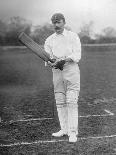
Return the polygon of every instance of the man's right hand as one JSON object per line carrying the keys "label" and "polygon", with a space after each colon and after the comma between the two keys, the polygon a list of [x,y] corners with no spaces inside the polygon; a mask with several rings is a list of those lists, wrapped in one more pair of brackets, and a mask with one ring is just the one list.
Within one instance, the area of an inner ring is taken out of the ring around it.
{"label": "man's right hand", "polygon": [[51,63],[49,60],[47,63],[47,64],[49,67],[53,67],[53,64],[55,63]]}
{"label": "man's right hand", "polygon": [[55,62],[55,66],[53,66],[57,69],[63,70],[64,64],[65,64],[65,60],[57,60],[59,61]]}
{"label": "man's right hand", "polygon": [[55,59],[57,60],[53,63],[50,63],[50,66],[56,69],[64,70],[63,69],[63,67],[65,63],[65,60],[59,59]]}
{"label": "man's right hand", "polygon": [[48,66],[53,68],[63,70],[63,67],[65,63],[65,60],[59,59],[54,59],[53,63],[49,61],[47,62]]}

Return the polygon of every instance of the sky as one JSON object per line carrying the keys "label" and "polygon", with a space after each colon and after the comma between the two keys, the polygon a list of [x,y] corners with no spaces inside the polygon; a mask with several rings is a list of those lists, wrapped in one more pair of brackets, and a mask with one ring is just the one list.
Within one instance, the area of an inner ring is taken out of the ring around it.
{"label": "sky", "polygon": [[93,32],[98,33],[105,28],[109,26],[110,26],[116,29],[116,0],[0,0],[0,19],[7,21],[10,17],[19,16],[31,21],[33,25],[42,25],[46,23],[51,23],[50,19],[53,14],[57,12],[63,13],[66,19],[66,25],[68,25],[73,31],[77,32],[79,31],[81,26],[90,22],[91,21],[93,21]]}

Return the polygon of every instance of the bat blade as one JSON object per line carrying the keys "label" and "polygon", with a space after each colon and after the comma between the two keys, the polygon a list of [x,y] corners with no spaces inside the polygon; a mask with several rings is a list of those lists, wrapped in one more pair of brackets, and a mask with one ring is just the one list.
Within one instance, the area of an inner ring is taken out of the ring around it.
{"label": "bat blade", "polygon": [[27,47],[32,51],[43,60],[47,62],[49,61],[52,62],[52,58],[51,60],[50,57],[48,53],[44,51],[44,49],[34,41],[27,35],[23,32],[19,35],[19,40]]}

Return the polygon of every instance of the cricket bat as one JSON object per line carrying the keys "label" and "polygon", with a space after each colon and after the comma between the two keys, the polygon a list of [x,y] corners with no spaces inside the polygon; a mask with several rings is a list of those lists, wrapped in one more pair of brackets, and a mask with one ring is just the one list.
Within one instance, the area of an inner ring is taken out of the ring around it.
{"label": "cricket bat", "polygon": [[51,63],[55,62],[55,59],[51,59],[49,54],[46,52],[45,51],[42,47],[33,40],[30,38],[32,37],[30,37],[23,32],[19,35],[19,40],[27,47],[38,56],[43,60],[47,62],[50,61]]}

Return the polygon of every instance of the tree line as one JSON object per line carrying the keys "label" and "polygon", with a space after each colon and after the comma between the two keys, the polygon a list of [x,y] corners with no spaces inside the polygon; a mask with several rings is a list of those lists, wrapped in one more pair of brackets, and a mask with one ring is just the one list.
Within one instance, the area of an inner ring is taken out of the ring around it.
{"label": "tree line", "polygon": [[[4,21],[0,20],[0,46],[9,46],[7,45],[14,46],[18,46],[22,45],[19,40],[18,37],[21,32],[25,32],[25,33],[33,38],[36,42],[40,44],[44,44],[46,38],[55,32],[52,25],[48,23],[41,25],[33,26],[31,21],[28,21],[28,20],[21,17],[12,17],[6,22],[2,22]],[[91,20],[89,23],[85,24],[80,27],[80,31],[78,34],[81,40],[82,44],[86,44],[107,43],[116,43],[116,31],[114,28],[110,27],[108,27],[104,28],[100,34],[94,34],[93,36],[93,24],[94,24]],[[70,29],[70,27],[66,26],[66,29]]]}

